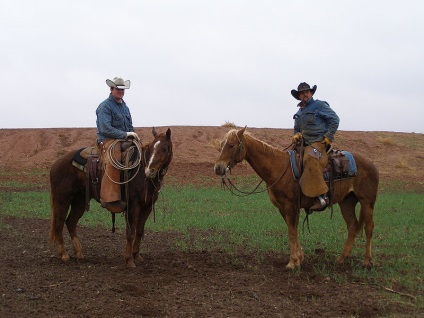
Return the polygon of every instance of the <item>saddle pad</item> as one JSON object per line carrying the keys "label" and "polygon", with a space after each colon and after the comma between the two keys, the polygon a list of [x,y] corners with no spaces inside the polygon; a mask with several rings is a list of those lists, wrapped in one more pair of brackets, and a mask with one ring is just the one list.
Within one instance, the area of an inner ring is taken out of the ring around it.
{"label": "saddle pad", "polygon": [[296,151],[294,150],[288,150],[288,151],[290,158],[290,162],[293,174],[295,180],[298,180],[300,177],[300,173],[297,165],[296,158]]}
{"label": "saddle pad", "polygon": [[87,163],[87,159],[82,157],[81,154],[81,153],[85,148],[85,147],[78,150],[73,157],[70,163],[74,166],[83,171],[84,171],[86,163]]}
{"label": "saddle pad", "polygon": [[353,155],[349,152],[344,150],[340,152],[348,159],[348,166],[349,176],[355,176],[357,172],[356,162],[355,161]]}
{"label": "saddle pad", "polygon": [[98,149],[95,147],[86,147],[79,149],[75,154],[71,161],[71,165],[72,164],[83,171],[87,161],[87,159],[92,156],[99,156]]}

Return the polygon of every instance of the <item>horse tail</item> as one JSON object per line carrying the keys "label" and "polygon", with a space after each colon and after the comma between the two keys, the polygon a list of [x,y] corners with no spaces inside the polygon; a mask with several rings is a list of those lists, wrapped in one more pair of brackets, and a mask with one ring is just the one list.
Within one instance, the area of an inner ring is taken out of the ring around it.
{"label": "horse tail", "polygon": [[53,197],[53,193],[51,191],[50,194],[50,206],[51,212],[50,221],[49,240],[50,245],[53,246],[55,242],[56,236],[55,231],[56,225],[56,221]]}
{"label": "horse tail", "polygon": [[363,233],[365,222],[364,214],[362,208],[363,207],[361,207],[359,215],[359,218],[356,230],[356,235],[362,235]]}

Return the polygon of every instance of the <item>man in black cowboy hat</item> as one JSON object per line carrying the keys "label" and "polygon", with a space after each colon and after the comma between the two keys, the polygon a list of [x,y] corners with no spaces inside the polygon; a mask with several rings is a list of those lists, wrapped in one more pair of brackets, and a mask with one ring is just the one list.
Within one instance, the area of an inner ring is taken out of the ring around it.
{"label": "man in black cowboy hat", "polygon": [[332,110],[327,102],[313,99],[313,96],[317,88],[316,84],[311,88],[309,84],[302,82],[299,85],[297,90],[291,90],[291,93],[294,98],[300,101],[298,105],[299,109],[297,113],[293,117],[295,121],[293,143],[298,143],[303,142],[305,146],[303,160],[304,169],[301,177],[299,181],[302,191],[307,196],[313,198],[317,198],[314,203],[309,209],[314,210],[324,210],[328,204],[329,201],[327,197],[328,187],[325,182],[323,176],[323,168],[327,165],[328,161],[327,152],[331,149],[331,145],[339,125],[339,118],[336,113]]}

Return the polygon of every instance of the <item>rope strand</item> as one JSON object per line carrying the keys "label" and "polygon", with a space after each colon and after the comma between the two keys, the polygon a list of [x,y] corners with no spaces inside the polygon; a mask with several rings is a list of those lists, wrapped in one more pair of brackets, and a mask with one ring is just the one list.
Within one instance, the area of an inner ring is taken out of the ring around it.
{"label": "rope strand", "polygon": [[106,175],[113,183],[122,185],[127,183],[131,181],[137,174],[140,168],[140,164],[142,157],[142,148],[141,143],[137,140],[133,139],[132,142],[137,149],[137,157],[132,164],[127,166],[119,161],[114,155],[114,149],[116,145],[120,142],[127,141],[124,139],[116,139],[112,143],[107,150],[107,156],[109,157],[109,161],[114,168],[121,171],[130,170],[137,168],[136,173],[129,179],[123,182],[116,181],[111,178],[107,173],[106,168],[104,172]]}

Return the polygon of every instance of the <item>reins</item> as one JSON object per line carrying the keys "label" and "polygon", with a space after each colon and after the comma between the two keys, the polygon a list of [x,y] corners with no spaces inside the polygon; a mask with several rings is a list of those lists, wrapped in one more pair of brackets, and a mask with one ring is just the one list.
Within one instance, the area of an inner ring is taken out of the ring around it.
{"label": "reins", "polygon": [[[256,187],[251,191],[247,192],[239,189],[235,185],[231,180],[225,173],[225,175],[221,177],[221,185],[223,188],[227,188],[232,194],[237,196],[242,197],[254,194],[259,194],[269,190],[277,184],[287,170],[288,166],[286,168],[272,185],[268,186],[264,189],[259,191],[256,191],[262,183],[264,181],[262,178]],[[243,147],[243,142],[239,139],[238,138],[239,141],[238,150],[232,159],[229,166],[234,165],[235,157],[240,154]],[[292,146],[292,144],[290,144],[290,145],[283,149],[283,151],[288,149],[288,148]],[[229,186],[225,181],[228,180]],[[234,192],[235,189],[238,193]]]}
{"label": "reins", "polygon": [[[224,179],[224,177],[222,177],[221,182],[221,186],[224,188],[226,188],[234,195],[241,197],[247,196],[253,194],[258,194],[263,192],[267,190],[267,189],[259,191],[256,191],[262,183],[263,181],[263,179],[261,179],[257,186],[252,190],[253,191],[248,192],[241,190],[235,186],[235,185],[226,175]],[[226,181],[226,180],[228,180],[229,186]],[[233,190],[235,190],[239,193],[237,193]]]}

